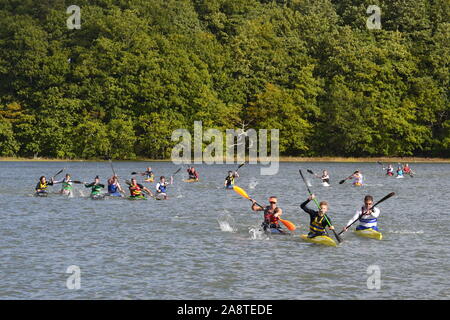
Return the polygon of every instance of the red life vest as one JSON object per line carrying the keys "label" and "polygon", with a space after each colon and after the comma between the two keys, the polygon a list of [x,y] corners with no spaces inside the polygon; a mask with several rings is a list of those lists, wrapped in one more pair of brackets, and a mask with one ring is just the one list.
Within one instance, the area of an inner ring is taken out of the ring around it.
{"label": "red life vest", "polygon": [[277,225],[279,224],[279,218],[274,216],[274,215],[277,211],[276,212],[277,207],[273,212],[270,208],[270,206],[267,206],[264,211],[264,221],[270,225],[274,224]]}
{"label": "red life vest", "polygon": [[130,191],[131,196],[138,196],[142,194],[142,192],[141,188],[137,185],[130,185],[129,189]]}

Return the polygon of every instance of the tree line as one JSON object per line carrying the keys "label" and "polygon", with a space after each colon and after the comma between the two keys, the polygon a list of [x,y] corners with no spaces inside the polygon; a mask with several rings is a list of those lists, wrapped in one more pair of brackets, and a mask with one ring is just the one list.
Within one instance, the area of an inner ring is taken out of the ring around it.
{"label": "tree line", "polygon": [[[7,156],[93,159],[97,158],[132,159],[139,157],[158,159],[168,158],[176,141],[171,141],[171,133],[180,127],[192,130],[194,121],[202,121],[203,127],[223,130],[243,127],[256,129],[280,129],[280,154],[290,156],[416,156],[450,157],[450,69],[450,2],[446,0],[120,0],[2,0],[0,4],[0,156]],[[368,5],[377,5],[381,10],[381,29],[368,29]],[[68,7],[75,4],[80,8],[80,29],[68,28]]]}

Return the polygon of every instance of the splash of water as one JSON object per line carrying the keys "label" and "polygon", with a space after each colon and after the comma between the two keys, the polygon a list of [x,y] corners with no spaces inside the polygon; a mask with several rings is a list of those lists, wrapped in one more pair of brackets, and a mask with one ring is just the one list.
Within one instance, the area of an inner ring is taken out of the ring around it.
{"label": "splash of water", "polygon": [[258,227],[250,227],[249,229],[250,239],[255,240],[266,240],[270,238],[265,234],[265,232]]}
{"label": "splash of water", "polygon": [[257,182],[256,178],[252,177],[251,181],[249,183],[249,189],[255,189],[255,188],[258,184],[258,180]]}
{"label": "splash of water", "polygon": [[228,214],[224,214],[220,216],[219,216],[217,220],[221,231],[228,232],[236,232],[237,230],[236,224],[233,218]]}

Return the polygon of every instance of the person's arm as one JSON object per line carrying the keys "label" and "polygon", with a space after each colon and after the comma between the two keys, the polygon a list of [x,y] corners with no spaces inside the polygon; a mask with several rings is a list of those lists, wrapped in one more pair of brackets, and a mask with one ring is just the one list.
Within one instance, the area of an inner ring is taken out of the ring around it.
{"label": "person's arm", "polygon": [[234,177],[237,178],[239,177],[238,171],[237,173],[235,170],[234,175]]}
{"label": "person's arm", "polygon": [[40,188],[40,182],[38,182],[35,188],[36,191],[40,189],[39,186]]}
{"label": "person's arm", "polygon": [[307,205],[311,200],[308,198],[307,200],[303,202],[300,206],[304,211],[310,215],[315,214],[317,214],[317,211],[313,210],[308,208]]}
{"label": "person's arm", "polygon": [[280,208],[276,208],[278,209],[276,213],[275,211],[274,217],[276,218],[279,218],[282,214],[282,209]]}
{"label": "person's arm", "polygon": [[357,210],[353,217],[348,221],[346,225],[343,229],[343,231],[347,231],[348,227],[355,221],[358,220],[361,215],[361,211],[359,210]]}
{"label": "person's arm", "polygon": [[92,187],[94,184],[95,183],[91,183],[87,184],[89,183],[84,183],[85,187],[88,188]]}
{"label": "person's arm", "polygon": [[260,207],[261,206],[257,205],[255,200],[251,199],[252,203],[252,205],[251,209],[254,211],[264,211],[264,208]]}
{"label": "person's arm", "polygon": [[325,214],[326,218],[325,220],[324,218],[323,225],[324,227],[328,226],[330,230],[334,230],[334,228],[332,224],[331,219],[326,215]]}
{"label": "person's arm", "polygon": [[100,188],[105,188],[105,185],[103,184],[99,184],[96,186],[102,187]]}
{"label": "person's arm", "polygon": [[160,187],[160,183],[158,182],[156,185],[156,192],[159,193],[161,192],[159,188]]}

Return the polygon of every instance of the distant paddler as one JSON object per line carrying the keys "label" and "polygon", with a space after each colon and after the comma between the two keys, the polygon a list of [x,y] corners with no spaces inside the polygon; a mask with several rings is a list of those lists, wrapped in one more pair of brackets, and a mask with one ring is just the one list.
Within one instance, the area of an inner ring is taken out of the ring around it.
{"label": "distant paddler", "polygon": [[393,164],[389,164],[387,168],[383,168],[385,171],[386,169],[386,175],[391,176],[395,175],[394,174],[394,169],[392,165]]}
{"label": "distant paddler", "polygon": [[408,164],[405,164],[403,168],[403,172],[404,174],[408,174],[412,177],[414,174],[412,170],[411,169]]}
{"label": "distant paddler", "polygon": [[226,178],[225,177],[224,186],[228,189],[233,189],[233,187],[235,183],[235,179],[239,177],[239,173],[238,175],[237,171],[228,171],[228,174]]}
{"label": "distant paddler", "polygon": [[255,200],[251,199],[252,203],[251,209],[254,211],[264,211],[264,220],[261,226],[265,232],[274,233],[287,233],[281,227],[279,223],[282,213],[282,209],[277,206],[277,197],[271,196],[269,199],[269,205],[264,208],[258,205]]}
{"label": "distant paddler", "polygon": [[108,179],[108,191],[107,195],[110,196],[119,197],[123,197],[123,195],[124,191],[119,183],[118,178],[116,175],[113,175],[112,177]]}
{"label": "distant paddler", "polygon": [[402,178],[404,177],[403,172],[403,170],[401,166],[402,165],[398,166],[396,173],[397,173],[397,177],[395,178]]}
{"label": "distant paddler", "polygon": [[166,181],[166,180],[165,176],[161,176],[159,181],[156,186],[156,193],[155,198],[158,199],[162,199],[167,200],[168,198],[166,191],[167,191],[167,186],[173,184],[173,176],[171,176],[170,181],[171,182]]}
{"label": "distant paddler", "polygon": [[321,179],[322,181],[323,186],[329,186],[330,180],[330,178],[327,170],[323,170],[322,175],[315,174],[313,171],[308,169],[307,172],[315,176],[316,177]]}
{"label": "distant paddler", "polygon": [[187,170],[189,177],[189,178],[187,179],[192,180],[198,181],[199,179],[199,175],[195,168],[192,166],[187,169]]}
{"label": "distant paddler", "polygon": [[151,167],[147,167],[145,172],[133,172],[130,174],[134,175],[138,174],[145,177],[144,181],[149,182],[153,182],[154,180],[154,172],[153,172]]}
{"label": "distant paddler", "polygon": [[318,211],[308,208],[307,205],[310,201],[315,199],[315,195],[311,194],[306,201],[303,202],[300,206],[305,212],[309,214],[310,218],[310,224],[309,229],[308,238],[313,238],[319,236],[327,236],[326,230],[327,226],[330,230],[335,230],[329,218],[326,214],[328,211],[328,203],[325,201],[320,202],[319,205],[320,210]]}
{"label": "distant paddler", "polygon": [[358,170],[357,171],[356,170],[352,176],[353,180],[353,183],[351,183],[355,186],[362,186],[363,184],[363,177],[362,173]]}
{"label": "distant paddler", "polygon": [[67,173],[63,179],[59,181],[53,181],[53,184],[57,184],[61,183],[62,185],[60,192],[60,194],[66,195],[69,196],[72,194],[73,190],[73,182],[71,179],[71,175]]}
{"label": "distant paddler", "polygon": [[103,196],[101,193],[102,189],[106,186],[105,185],[100,183],[100,179],[98,175],[94,178],[94,182],[87,184],[89,183],[85,183],[85,187],[87,188],[91,188],[91,195],[90,193],[91,198],[96,199],[102,198]]}
{"label": "distant paddler", "polygon": [[36,194],[36,196],[47,196],[48,194],[47,187],[54,184],[53,183],[52,181],[49,182],[47,181],[45,176],[41,176],[35,188]]}
{"label": "distant paddler", "polygon": [[145,198],[144,192],[148,194],[152,197],[153,197],[153,195],[151,191],[149,189],[138,183],[137,182],[135,178],[132,178],[130,183],[129,184],[130,198],[135,199],[141,198]]}

